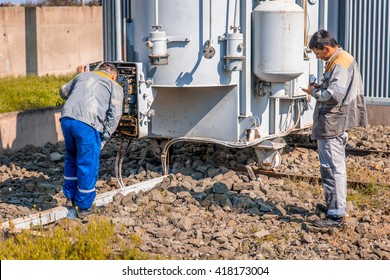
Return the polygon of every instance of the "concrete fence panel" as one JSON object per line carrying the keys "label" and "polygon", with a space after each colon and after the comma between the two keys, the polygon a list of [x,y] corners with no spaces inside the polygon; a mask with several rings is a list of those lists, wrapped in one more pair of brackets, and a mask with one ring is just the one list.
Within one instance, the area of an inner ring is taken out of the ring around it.
{"label": "concrete fence panel", "polygon": [[37,147],[41,147],[48,143],[56,143],[63,140],[63,137],[59,120],[62,107],[53,107],[51,108],[47,108],[1,114],[0,115],[0,154],[5,150],[17,151],[28,145],[32,145]]}
{"label": "concrete fence panel", "polygon": [[26,49],[25,14],[25,9],[21,7],[2,7],[0,10],[0,78],[2,77],[24,75],[26,74]]}
{"label": "concrete fence panel", "polygon": [[99,61],[103,59],[103,43],[102,6],[72,6],[70,7],[0,7],[0,77],[14,76],[30,74],[34,75],[59,74],[66,74],[75,72],[78,65]]}

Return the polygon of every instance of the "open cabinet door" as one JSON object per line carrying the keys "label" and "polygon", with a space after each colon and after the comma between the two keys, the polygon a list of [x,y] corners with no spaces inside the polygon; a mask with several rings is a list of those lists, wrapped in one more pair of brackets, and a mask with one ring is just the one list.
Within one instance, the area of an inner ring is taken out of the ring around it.
{"label": "open cabinet door", "polygon": [[153,101],[153,97],[151,84],[146,81],[143,69],[143,63],[135,63],[136,67],[137,95],[138,119],[138,138],[140,138],[148,136],[150,131],[149,127],[151,122],[151,117],[154,116],[154,112],[151,107]]}
{"label": "open cabinet door", "polygon": [[111,62],[117,67],[118,71],[117,82],[122,86],[124,95],[123,107],[122,112],[122,116],[114,136],[120,137],[137,138],[146,137],[149,133],[149,124],[153,113],[150,109],[153,99],[151,86],[146,83],[142,65],[142,63],[122,62]]}

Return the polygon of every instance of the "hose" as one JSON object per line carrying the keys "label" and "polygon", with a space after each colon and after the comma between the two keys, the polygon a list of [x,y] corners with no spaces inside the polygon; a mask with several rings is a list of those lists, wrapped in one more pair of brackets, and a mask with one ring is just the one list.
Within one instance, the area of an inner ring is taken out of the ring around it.
{"label": "hose", "polygon": [[116,157],[115,164],[115,174],[118,184],[120,188],[124,188],[125,186],[123,182],[122,173],[122,165],[124,157],[127,153],[128,150],[130,146],[130,140],[127,140],[126,138],[127,145],[124,150],[123,148],[123,144],[125,140],[125,139],[122,138],[120,143]]}

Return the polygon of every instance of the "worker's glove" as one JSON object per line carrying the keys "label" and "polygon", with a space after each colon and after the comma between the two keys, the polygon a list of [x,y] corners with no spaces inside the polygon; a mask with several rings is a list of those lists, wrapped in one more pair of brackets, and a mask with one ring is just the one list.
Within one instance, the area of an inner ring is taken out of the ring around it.
{"label": "worker's glove", "polygon": [[101,142],[101,150],[102,150],[105,144],[105,142]]}

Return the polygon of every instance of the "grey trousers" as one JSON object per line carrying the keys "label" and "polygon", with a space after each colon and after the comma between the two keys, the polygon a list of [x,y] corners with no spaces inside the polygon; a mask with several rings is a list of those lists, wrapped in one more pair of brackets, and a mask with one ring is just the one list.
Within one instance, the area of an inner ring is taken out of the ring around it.
{"label": "grey trousers", "polygon": [[341,135],[333,138],[325,139],[317,139],[320,164],[320,169],[323,185],[327,208],[327,215],[337,217],[341,217],[346,215],[346,203],[347,189],[346,185],[347,181],[345,155],[345,147],[348,140],[348,133],[346,131]]}

